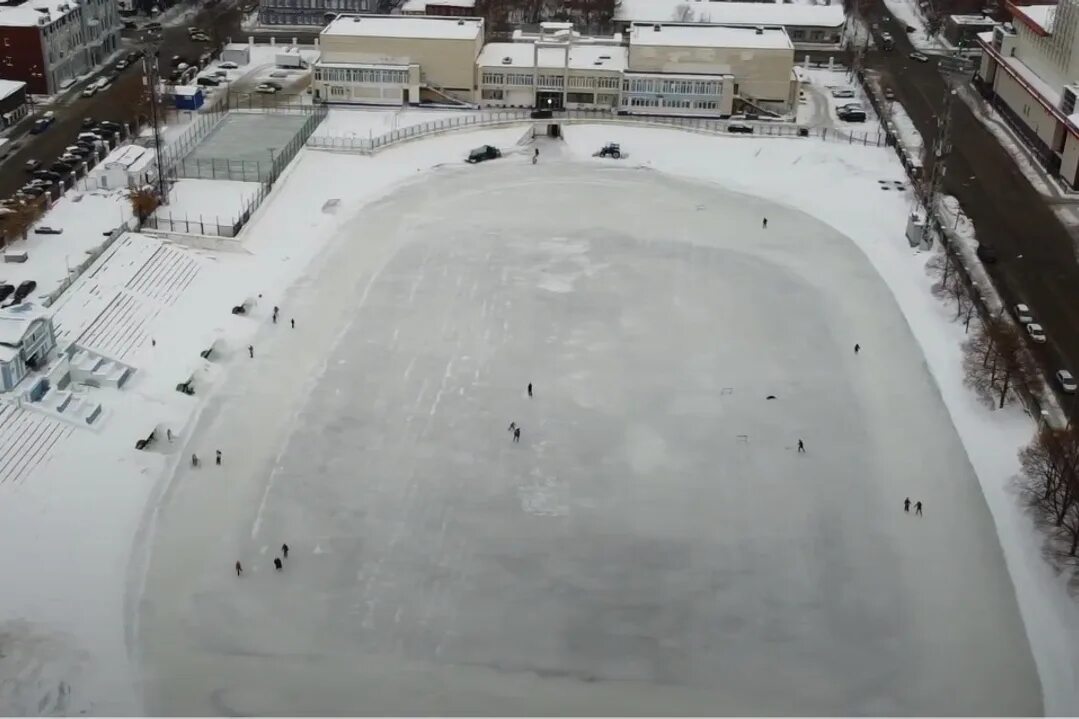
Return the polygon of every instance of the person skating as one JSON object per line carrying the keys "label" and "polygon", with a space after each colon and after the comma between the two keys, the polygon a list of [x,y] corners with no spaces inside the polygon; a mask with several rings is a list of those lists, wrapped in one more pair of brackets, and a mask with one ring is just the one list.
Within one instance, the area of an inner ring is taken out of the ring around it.
{"label": "person skating", "polygon": [[516,428],[517,426],[515,421],[511,421],[510,426],[509,424],[508,430],[509,432],[513,432]]}
{"label": "person skating", "polygon": [[806,452],[803,440],[799,438],[797,445],[797,452],[801,453],[805,453]]}
{"label": "person skating", "polygon": [[274,560],[274,564],[276,572],[277,571],[281,571],[282,569],[282,560],[279,558],[275,557]]}
{"label": "person skating", "polygon": [[286,560],[287,559],[289,551],[289,547],[288,547],[287,543],[286,543],[281,546],[283,556]]}
{"label": "person skating", "polygon": [[923,512],[923,505],[921,501],[915,502],[915,512],[917,516],[922,516]]}
{"label": "person skating", "polygon": [[292,329],[296,328],[295,327],[295,322],[294,318],[290,318],[290,324]]}
{"label": "person skating", "polygon": [[236,561],[235,564],[235,569],[237,577],[241,576],[243,571],[242,566],[240,561]]}
{"label": "person skating", "polygon": [[904,504],[904,511],[908,513],[909,513],[911,504],[911,500],[908,496],[904,501],[903,506]]}
{"label": "person skating", "polygon": [[762,229],[767,229],[768,221],[766,217],[762,219]]}
{"label": "person skating", "polygon": [[272,320],[274,324],[276,324],[278,319],[279,307],[274,305],[272,315]]}
{"label": "person skating", "polygon": [[856,343],[854,346],[854,353],[857,355],[860,351],[860,344]]}
{"label": "person skating", "polygon": [[191,461],[192,467],[198,467],[199,463],[198,459],[197,454],[193,453],[191,457]]}
{"label": "person skating", "polygon": [[222,463],[222,454],[220,450],[216,450],[215,458],[215,462],[219,467]]}
{"label": "person skating", "polygon": [[539,150],[540,149],[536,148],[534,150],[534,154],[532,158],[532,164],[537,164],[539,155]]}
{"label": "person skating", "polygon": [[254,354],[253,345],[249,345],[248,349],[250,358],[253,358]]}
{"label": "person skating", "polygon": [[521,433],[521,427],[516,427],[513,432],[513,439],[514,443],[519,442]]}
{"label": "person skating", "polygon": [[533,386],[531,382],[527,384],[527,392],[530,399],[533,395]]}

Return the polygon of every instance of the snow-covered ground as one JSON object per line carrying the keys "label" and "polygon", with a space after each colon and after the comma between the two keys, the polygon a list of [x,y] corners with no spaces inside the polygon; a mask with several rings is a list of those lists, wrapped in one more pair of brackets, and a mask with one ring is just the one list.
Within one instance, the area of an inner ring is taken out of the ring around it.
{"label": "snow-covered ground", "polygon": [[[914,32],[907,33],[913,46],[922,50],[939,50],[944,46],[939,38],[930,36],[926,29],[925,19],[916,4],[916,0],[884,0],[884,4],[894,17],[901,23],[914,28]],[[903,27],[887,29],[896,32],[905,32]]]}
{"label": "snow-covered ground", "polygon": [[200,219],[225,223],[231,223],[248,207],[258,195],[261,185],[257,182],[247,182],[228,180],[185,179],[175,182],[170,190],[168,204],[160,207],[155,214],[162,218],[170,218],[174,220],[196,221]]}
{"label": "snow-covered ground", "polygon": [[[873,108],[866,98],[864,90],[845,68],[805,67],[803,69],[810,82],[802,84],[804,102],[800,102],[797,113],[797,122],[801,125],[812,127],[839,127],[851,129],[869,129],[877,124],[877,117]],[[837,108],[851,103],[859,103],[867,116],[865,122],[851,122],[839,119]],[[837,97],[833,94],[835,90],[846,91],[847,97]]]}
{"label": "snow-covered ground", "polygon": [[332,108],[314,133],[314,137],[368,139],[386,134],[403,128],[427,123],[482,115],[482,111],[470,110],[401,108],[367,109]]}
{"label": "snow-covered ground", "polygon": [[[1039,556],[1037,536],[1006,489],[1031,426],[1019,411],[986,412],[961,385],[959,351],[962,332],[929,294],[923,255],[911,254],[902,233],[910,199],[892,151],[803,140],[708,137],[657,128],[568,126],[566,144],[543,144],[538,167],[517,144],[523,127],[438,136],[366,156],[302,151],[244,234],[246,254],[206,254],[129,234],[57,304],[62,335],[97,340],[138,371],[126,390],[98,390],[108,413],[104,428],[67,435],[17,484],[0,484],[0,535],[34,553],[7,552],[0,561],[2,576],[32,578],[0,596],[8,636],[18,637],[18,681],[0,685],[0,711],[22,713],[41,702],[67,713],[406,712],[706,712],[1039,713],[1043,707],[1026,640],[1030,641],[1049,713],[1075,707],[1079,627],[1074,606]],[[487,142],[505,149],[502,161],[465,168],[466,150]],[[632,161],[598,161],[589,155],[608,140],[621,141]],[[294,547],[282,576],[267,567],[282,540]],[[131,448],[154,427],[174,434],[145,452]],[[511,447],[504,427],[513,418],[525,425],[521,446]],[[907,495],[927,502],[923,519],[901,513]],[[256,302],[244,317],[228,311],[249,297]],[[193,377],[194,398],[173,390]],[[237,558],[247,567],[241,581],[230,573]]]}

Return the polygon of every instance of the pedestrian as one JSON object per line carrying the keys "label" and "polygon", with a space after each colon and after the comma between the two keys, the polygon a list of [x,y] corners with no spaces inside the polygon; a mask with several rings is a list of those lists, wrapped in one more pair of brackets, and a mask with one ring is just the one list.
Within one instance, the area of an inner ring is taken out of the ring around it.
{"label": "pedestrian", "polygon": [[856,343],[854,346],[854,353],[857,355],[860,351],[860,344]]}
{"label": "pedestrian", "polygon": [[915,502],[915,512],[917,516],[922,516],[923,512],[923,505],[921,501]]}
{"label": "pedestrian", "polygon": [[766,217],[762,219],[762,229],[767,229],[768,221]]}
{"label": "pedestrian", "polygon": [[532,158],[532,164],[537,164],[539,155],[539,149],[535,148],[533,157]]}
{"label": "pedestrian", "polygon": [[513,432],[513,440],[515,443],[519,441],[521,433],[521,427],[516,427]]}
{"label": "pedestrian", "polygon": [[904,501],[903,506],[904,504],[904,511],[908,513],[909,513],[911,504],[911,500],[908,496]]}
{"label": "pedestrian", "polygon": [[508,428],[508,431],[513,432],[517,426],[515,421],[511,421],[511,422]]}
{"label": "pedestrian", "polygon": [[286,542],[281,547],[284,558],[287,559],[289,551],[289,548]]}
{"label": "pedestrian", "polygon": [[191,457],[191,461],[192,467],[198,467],[199,461],[197,455],[198,454],[193,453]]}
{"label": "pedestrian", "polygon": [[215,462],[219,467],[222,463],[222,454],[220,450],[216,450]]}
{"label": "pedestrian", "polygon": [[805,448],[804,443],[802,439],[799,439],[797,445],[797,452],[801,453],[805,453]]}
{"label": "pedestrian", "polygon": [[291,318],[290,320],[291,328],[294,329],[295,327],[295,322],[294,318]]}
{"label": "pedestrian", "polygon": [[243,571],[242,566],[240,561],[236,561],[235,564],[235,569],[237,577],[241,576]]}
{"label": "pedestrian", "polygon": [[152,347],[156,347],[156,339],[153,339],[152,337],[151,341]]}
{"label": "pedestrian", "polygon": [[248,349],[250,358],[253,358],[254,351],[253,349],[253,345],[249,345]]}
{"label": "pedestrian", "polygon": [[533,387],[532,383],[529,383],[527,387],[528,396],[531,398],[533,395]]}
{"label": "pedestrian", "polygon": [[273,310],[273,318],[274,322],[276,322],[279,311],[279,307],[274,305]]}
{"label": "pedestrian", "polygon": [[167,428],[166,433],[167,431],[167,439],[171,444],[172,440],[172,436],[171,429]]}
{"label": "pedestrian", "polygon": [[282,562],[281,558],[276,557],[274,558],[274,562],[275,570],[277,571],[281,571],[282,569]]}

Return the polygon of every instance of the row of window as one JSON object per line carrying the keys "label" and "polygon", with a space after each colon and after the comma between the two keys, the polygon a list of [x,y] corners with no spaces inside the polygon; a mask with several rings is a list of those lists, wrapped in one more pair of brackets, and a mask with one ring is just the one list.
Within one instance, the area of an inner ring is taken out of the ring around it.
{"label": "row of window", "polygon": [[838,42],[839,39],[838,35],[830,34],[826,31],[822,30],[805,30],[793,28],[788,30],[789,37],[793,40],[805,40],[815,42],[822,42],[829,40],[832,42]]}
{"label": "row of window", "polygon": [[315,70],[314,79],[319,81],[356,83],[363,84],[396,84],[403,85],[408,83],[408,71],[393,69],[372,69],[320,67]]}
{"label": "row of window", "polygon": [[688,95],[715,95],[721,93],[721,80],[690,80],[651,78],[634,78],[625,78],[622,89],[627,92],[658,93],[664,93]]}
{"label": "row of window", "polygon": [[[511,73],[483,72],[482,77],[482,84],[489,85],[532,86],[534,76],[530,73]],[[591,76],[569,75],[569,87],[578,88],[589,88],[618,89],[620,80],[618,76],[605,76],[599,77]],[[560,75],[538,75],[537,82],[538,86],[559,88],[563,87],[564,77]]]}
{"label": "row of window", "polygon": [[370,0],[265,0],[261,5],[261,9],[274,8],[287,8],[318,9],[348,11],[366,11],[370,9]]}
{"label": "row of window", "polygon": [[[618,102],[618,98],[617,94],[603,93],[594,94],[592,93],[568,92],[566,95],[566,102],[570,103],[585,104],[594,104],[602,106],[615,107]],[[504,90],[497,88],[485,88],[481,90],[481,96],[483,100],[504,100]]]}
{"label": "row of window", "polygon": [[718,102],[710,100],[691,100],[671,98],[643,97],[634,96],[622,98],[622,106],[628,107],[684,109],[717,110],[719,106]]}

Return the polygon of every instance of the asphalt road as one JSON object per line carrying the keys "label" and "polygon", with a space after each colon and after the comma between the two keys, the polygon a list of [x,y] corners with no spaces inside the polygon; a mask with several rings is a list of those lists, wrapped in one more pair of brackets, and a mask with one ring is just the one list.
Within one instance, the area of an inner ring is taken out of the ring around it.
{"label": "asphalt road", "polygon": [[[1014,160],[959,97],[952,103],[952,152],[948,158],[943,190],[959,199],[966,215],[972,219],[979,241],[995,249],[999,261],[986,267],[1007,304],[1027,303],[1047,332],[1050,341],[1044,346],[1034,345],[1034,353],[1049,375],[1063,367],[1079,373],[1079,265],[1076,260],[1074,240],[1048,204],[1018,169]],[[869,21],[891,32],[897,43],[894,52],[870,51],[865,65],[879,72],[885,85],[890,85],[929,146],[936,133],[937,118],[945,102],[948,86],[933,62],[921,64],[907,57],[913,49],[899,22],[892,21],[881,0],[869,6]],[[1062,396],[1062,404],[1077,420],[1075,401]]]}

